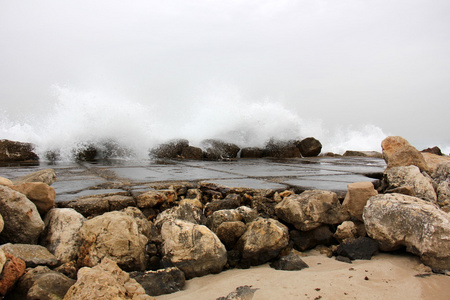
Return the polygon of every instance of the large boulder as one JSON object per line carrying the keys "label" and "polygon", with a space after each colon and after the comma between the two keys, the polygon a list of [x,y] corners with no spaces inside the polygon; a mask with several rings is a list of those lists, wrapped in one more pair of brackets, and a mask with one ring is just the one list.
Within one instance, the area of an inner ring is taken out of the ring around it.
{"label": "large boulder", "polygon": [[348,219],[349,217],[346,211],[340,203],[337,196],[334,192],[318,190],[309,190],[302,193],[289,196],[276,205],[275,210],[278,217],[282,220],[295,226],[298,230],[307,231],[318,227],[323,224],[339,224]]}
{"label": "large boulder", "polygon": [[322,225],[320,226],[308,231],[290,230],[290,238],[293,243],[293,245],[296,250],[303,251],[313,248],[319,245],[323,245],[328,246],[335,242],[335,237],[334,239],[333,233],[330,229],[328,225]]}
{"label": "large boulder", "polygon": [[0,234],[0,243],[5,243],[9,242],[13,243],[36,244],[41,233],[44,229],[44,224],[35,205],[24,195],[6,186],[0,186],[0,209],[4,222],[4,229]]}
{"label": "large boulder", "polygon": [[25,261],[27,267],[34,267],[38,265],[45,265],[50,267],[54,267],[59,264],[59,262],[56,257],[52,254],[44,247],[39,245],[21,244],[14,244],[8,243],[0,246],[4,252],[12,255]]}
{"label": "large boulder", "polygon": [[176,139],[160,145],[150,150],[150,156],[152,156],[158,158],[180,158],[184,149],[188,147],[189,147],[189,141],[184,139]]}
{"label": "large boulder", "polygon": [[19,185],[23,183],[32,182],[39,182],[44,183],[51,186],[56,180],[56,174],[54,170],[52,169],[43,169],[14,179],[13,181],[14,185]]}
{"label": "large boulder", "polygon": [[264,150],[263,151],[263,156],[265,157],[284,158],[297,158],[301,157],[300,151],[296,146],[294,141],[283,141],[275,140],[271,139],[265,146]]}
{"label": "large boulder", "polygon": [[185,276],[183,272],[179,269],[175,267],[170,267],[170,268],[153,271],[137,272],[131,272],[130,276],[138,282],[145,290],[148,295],[155,296],[173,293],[179,291],[184,287],[185,283]]}
{"label": "large boulder", "polygon": [[38,210],[41,215],[45,215],[50,209],[54,207],[55,203],[56,192],[52,187],[45,183],[39,182],[29,182],[14,186],[11,188],[23,194],[30,200],[35,204]]}
{"label": "large boulder", "polygon": [[312,137],[308,137],[296,143],[295,143],[300,152],[303,157],[314,157],[319,155],[321,151],[322,147],[322,145],[319,140],[316,139]]}
{"label": "large boulder", "polygon": [[338,247],[336,251],[338,256],[346,257],[352,260],[359,259],[370,260],[373,255],[378,251],[378,245],[376,241],[367,237],[360,237],[355,239],[347,239],[341,243]]}
{"label": "large boulder", "polygon": [[106,212],[123,209],[129,206],[135,206],[136,202],[132,196],[121,195],[127,193],[125,191],[122,193],[113,195],[109,194],[99,195],[84,197],[72,201],[64,202],[59,202],[58,205],[60,207],[67,208],[71,208],[82,214],[85,217],[91,217],[100,215]]}
{"label": "large boulder", "polygon": [[253,159],[258,158],[262,158],[263,156],[263,149],[256,147],[247,147],[241,149],[240,158],[249,158]]}
{"label": "large boulder", "polygon": [[155,299],[150,296],[145,294],[144,288],[134,279],[130,278],[130,275],[126,272],[122,271],[114,261],[105,257],[101,263],[92,268],[84,267],[79,270],[76,283],[70,287],[63,300],[107,299],[124,300],[132,299],[135,300],[146,300]]}
{"label": "large boulder", "polygon": [[404,187],[411,187],[416,197],[432,202],[436,202],[437,198],[436,193],[433,187],[432,181],[427,177],[422,174],[417,166],[410,165],[412,166],[407,166],[395,167],[385,170],[384,178],[388,186],[387,190]]}
{"label": "large boulder", "polygon": [[216,211],[209,216],[208,217],[206,223],[207,227],[211,229],[212,231],[216,233],[218,228],[222,223],[227,222],[241,221],[243,218],[242,214],[237,210],[235,209],[222,209],[224,210],[220,210]]}
{"label": "large boulder", "polygon": [[204,150],[204,158],[210,160],[214,160],[229,159],[236,158],[239,151],[240,147],[234,144],[225,142],[220,140],[212,139],[206,139],[201,142],[201,146]]}
{"label": "large boulder", "polygon": [[34,151],[34,147],[32,144],[12,141],[4,139],[0,141],[0,162],[9,162],[32,161],[38,161],[39,159],[38,155]]}
{"label": "large boulder", "polygon": [[387,168],[402,166],[406,166],[413,165],[417,166],[422,171],[428,171],[428,167],[426,162],[421,152],[420,152],[415,148],[405,139],[401,137],[397,136],[389,136],[382,141],[381,145],[384,158],[387,164]]}
{"label": "large boulder", "polygon": [[442,270],[450,270],[450,216],[433,204],[418,198],[399,194],[384,194],[370,198],[364,210],[363,217],[368,235],[379,243],[381,251],[390,251],[405,247],[407,251],[420,256],[423,262],[433,268]]}
{"label": "large boulder", "polygon": [[4,296],[7,293],[12,289],[17,281],[25,272],[26,266],[25,262],[21,259],[7,253],[5,253],[5,258],[6,258],[0,278],[0,297]]}
{"label": "large boulder", "polygon": [[163,243],[162,251],[165,259],[169,260],[173,264],[184,272],[187,279],[205,275],[212,273],[219,273],[227,262],[227,255],[225,247],[214,233],[205,226],[181,220],[168,221],[162,225],[161,232]]}
{"label": "large boulder", "polygon": [[81,241],[82,240],[79,253],[78,262],[81,266],[87,266],[91,267],[100,263],[102,259],[107,258],[114,260],[121,268],[127,271],[141,271],[145,270],[147,259],[145,248],[149,238],[142,234],[135,219],[124,212],[115,211],[109,212],[86,221],[82,226],[80,230]]}
{"label": "large boulder", "polygon": [[226,247],[226,248],[230,250],[233,249],[239,239],[245,232],[247,228],[245,224],[243,222],[237,221],[231,221],[229,222],[224,222],[219,225],[215,233],[216,233],[218,237],[221,241]]}
{"label": "large boulder", "polygon": [[56,256],[57,259],[64,263],[77,259],[78,251],[82,241],[79,233],[82,226],[85,221],[84,217],[73,209],[67,208],[54,208],[48,212],[44,220],[45,225],[45,229],[42,235],[40,243]]}
{"label": "large boulder", "polygon": [[351,216],[361,221],[362,221],[362,216],[363,210],[369,198],[378,194],[371,182],[358,182],[352,183],[347,185],[348,190],[343,203],[344,208],[348,211]]}
{"label": "large boulder", "polygon": [[188,146],[188,147],[183,148],[181,154],[181,158],[189,160],[202,160],[203,158],[203,152],[201,148],[192,146]]}
{"label": "large boulder", "polygon": [[246,232],[241,237],[238,241],[236,246],[239,250],[241,254],[243,263],[251,265],[257,265],[265,263],[272,259],[276,258],[284,248],[286,248],[289,242],[289,235],[288,228],[277,220],[271,219],[259,218],[248,224]]}
{"label": "large boulder", "polygon": [[205,220],[202,209],[189,203],[184,203],[184,204],[168,209],[159,214],[158,215],[153,224],[160,230],[165,222],[177,220],[177,219],[182,220],[196,224],[204,224]]}

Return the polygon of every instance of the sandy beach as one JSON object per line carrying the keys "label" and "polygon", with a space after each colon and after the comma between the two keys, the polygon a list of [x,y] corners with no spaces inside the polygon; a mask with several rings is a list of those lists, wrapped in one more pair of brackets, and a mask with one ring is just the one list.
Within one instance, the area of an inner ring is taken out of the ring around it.
{"label": "sandy beach", "polygon": [[[350,264],[326,257],[315,251],[309,251],[303,259],[310,267],[299,271],[280,271],[273,269],[267,264],[247,269],[233,269],[218,274],[195,278],[188,280],[184,289],[176,293],[155,297],[159,300],[172,299],[180,300],[184,299],[209,300],[225,296],[240,286],[248,285],[257,290],[252,298],[256,300],[273,299],[408,299],[450,299],[450,276],[426,273],[425,268],[417,257],[406,254],[397,255],[383,253],[376,255],[370,260],[357,260]],[[415,276],[420,274],[428,274],[428,276]]]}

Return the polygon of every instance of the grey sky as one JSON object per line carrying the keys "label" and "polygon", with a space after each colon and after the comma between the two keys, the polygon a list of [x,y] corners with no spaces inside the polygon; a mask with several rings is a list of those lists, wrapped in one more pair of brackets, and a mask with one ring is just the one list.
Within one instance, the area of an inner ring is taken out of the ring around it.
{"label": "grey sky", "polygon": [[321,119],[327,127],[374,124],[389,134],[401,135],[415,143],[450,145],[450,1],[419,0],[399,1],[314,0],[306,1],[273,0],[235,1],[118,1],[114,0],[80,1],[14,1],[0,0],[0,110],[13,116],[24,113],[45,111],[47,104],[53,101],[52,86],[56,84],[82,90],[98,90],[143,103],[158,103],[170,111],[176,105],[183,107],[205,89],[217,89],[217,93],[228,88],[238,91],[244,101],[270,100],[280,102],[305,119]]}

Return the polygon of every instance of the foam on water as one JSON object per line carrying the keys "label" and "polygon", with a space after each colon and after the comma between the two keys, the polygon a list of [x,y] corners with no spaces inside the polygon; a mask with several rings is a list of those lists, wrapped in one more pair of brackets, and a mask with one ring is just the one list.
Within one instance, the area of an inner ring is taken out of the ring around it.
{"label": "foam on water", "polygon": [[271,100],[255,101],[244,99],[235,91],[207,93],[176,104],[153,101],[140,102],[128,100],[98,92],[83,92],[64,87],[55,87],[54,99],[45,114],[31,115],[19,120],[6,117],[0,121],[0,138],[34,143],[41,158],[45,157],[45,153],[50,150],[59,150],[62,160],[70,160],[73,156],[73,150],[91,144],[101,148],[111,142],[131,152],[117,154],[143,159],[148,158],[148,150],[159,143],[176,138],[184,138],[189,140],[191,145],[198,146],[203,139],[216,138],[235,143],[242,147],[251,146],[262,146],[271,138],[283,140],[304,138],[312,135],[323,143],[323,152],[329,151],[341,153],[348,149],[357,150],[380,150],[380,143],[386,136],[380,128],[370,125],[359,129],[349,128],[341,128],[325,129],[320,120],[305,120],[276,101]]}

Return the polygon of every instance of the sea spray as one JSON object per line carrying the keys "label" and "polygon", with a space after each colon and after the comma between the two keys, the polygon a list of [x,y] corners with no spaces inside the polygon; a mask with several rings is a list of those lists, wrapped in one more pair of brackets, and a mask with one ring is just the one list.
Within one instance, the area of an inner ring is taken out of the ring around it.
{"label": "sea spray", "polygon": [[361,129],[349,128],[324,129],[321,120],[305,120],[278,102],[269,100],[255,101],[244,99],[237,91],[208,93],[195,97],[191,97],[177,103],[168,103],[153,101],[133,101],[100,92],[84,92],[65,87],[54,86],[54,101],[50,104],[45,114],[31,115],[19,120],[8,117],[6,112],[0,123],[0,138],[30,142],[36,145],[38,153],[43,160],[49,151],[57,158],[63,160],[72,160],[76,154],[77,150],[92,146],[110,157],[148,159],[148,150],[160,143],[177,138],[187,138],[192,146],[200,146],[202,139],[215,138],[234,143],[242,147],[256,146],[261,147],[272,137],[279,140],[300,139],[313,135],[323,143],[323,152],[331,151],[342,154],[345,150],[379,150],[381,142],[386,136],[380,128],[369,124]]}

